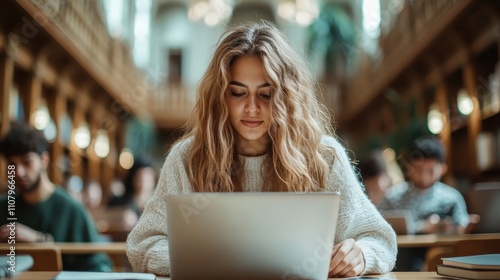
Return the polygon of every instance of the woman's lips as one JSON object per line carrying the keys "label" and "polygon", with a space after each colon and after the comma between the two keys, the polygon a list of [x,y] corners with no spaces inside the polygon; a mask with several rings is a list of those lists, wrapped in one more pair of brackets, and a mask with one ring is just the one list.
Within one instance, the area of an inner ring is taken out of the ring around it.
{"label": "woman's lips", "polygon": [[263,121],[254,121],[246,120],[242,120],[243,125],[249,127],[256,127],[263,123]]}

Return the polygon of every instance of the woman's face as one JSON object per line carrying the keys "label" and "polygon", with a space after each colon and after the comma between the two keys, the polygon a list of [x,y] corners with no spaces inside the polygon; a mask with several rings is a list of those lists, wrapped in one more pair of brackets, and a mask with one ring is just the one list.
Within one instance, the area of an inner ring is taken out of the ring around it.
{"label": "woman's face", "polygon": [[230,81],[228,90],[226,94],[226,100],[229,112],[229,119],[232,126],[238,134],[238,149],[240,154],[249,155],[259,155],[267,152],[269,140],[268,131],[270,126],[271,118],[271,110],[272,88],[267,79],[262,60],[256,56],[244,56],[238,58],[233,61],[230,71]]}

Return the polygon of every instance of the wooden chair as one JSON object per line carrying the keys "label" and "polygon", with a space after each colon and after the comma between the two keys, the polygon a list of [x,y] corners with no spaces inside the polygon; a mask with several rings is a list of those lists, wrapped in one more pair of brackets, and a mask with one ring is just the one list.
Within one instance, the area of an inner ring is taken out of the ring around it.
{"label": "wooden chair", "polygon": [[426,257],[426,268],[423,270],[431,271],[435,271],[435,266],[442,263],[441,258],[450,257],[454,257],[471,255],[488,254],[500,254],[500,240],[461,240],[452,246],[446,247],[439,247],[429,248]]}
{"label": "wooden chair", "polygon": [[455,248],[454,256],[465,256],[469,255],[488,254],[495,254],[493,253],[500,254],[500,240],[464,240],[460,241],[454,246]]}
{"label": "wooden chair", "polygon": [[[31,246],[31,244],[15,244],[15,255],[31,255],[34,261],[33,266],[28,270],[33,271],[62,271],[62,255],[59,247],[52,245],[39,245]],[[0,254],[6,255],[10,252],[3,248],[0,250]]]}
{"label": "wooden chair", "polygon": [[441,258],[454,256],[454,251],[455,253],[454,247],[430,247],[432,248],[428,248],[425,261],[425,265],[422,270],[425,271],[435,271],[436,269],[436,265],[441,264],[442,264]]}

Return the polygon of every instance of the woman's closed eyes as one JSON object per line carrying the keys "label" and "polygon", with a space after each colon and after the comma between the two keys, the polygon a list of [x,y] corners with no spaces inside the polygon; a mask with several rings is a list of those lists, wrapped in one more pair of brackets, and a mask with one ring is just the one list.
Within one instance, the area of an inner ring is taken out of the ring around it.
{"label": "woman's closed eyes", "polygon": [[[258,93],[258,95],[262,100],[263,100],[267,101],[271,99],[271,93],[265,92]],[[248,93],[244,92],[236,91],[231,90],[231,95],[235,97],[242,97],[246,95]]]}

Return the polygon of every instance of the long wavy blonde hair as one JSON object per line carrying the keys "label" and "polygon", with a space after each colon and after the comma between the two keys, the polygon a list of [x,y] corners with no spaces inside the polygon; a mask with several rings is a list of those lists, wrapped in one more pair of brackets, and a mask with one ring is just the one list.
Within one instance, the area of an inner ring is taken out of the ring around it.
{"label": "long wavy blonde hair", "polygon": [[292,48],[278,29],[271,24],[264,22],[243,25],[238,27],[221,37],[211,61],[199,85],[197,102],[187,126],[187,133],[182,139],[192,138],[192,146],[187,159],[187,170],[194,192],[225,192],[242,191],[241,179],[243,165],[237,151],[237,133],[232,127],[228,119],[228,110],[225,97],[230,79],[230,68],[233,61],[240,56],[256,55],[261,58],[274,91],[271,103],[271,124],[268,132],[271,141],[270,154],[262,171],[266,183],[263,187],[263,191],[280,191],[303,192],[324,190],[330,166],[335,158],[335,150],[320,143],[323,135],[333,135],[330,117],[326,108],[318,99],[318,87],[305,62]]}

